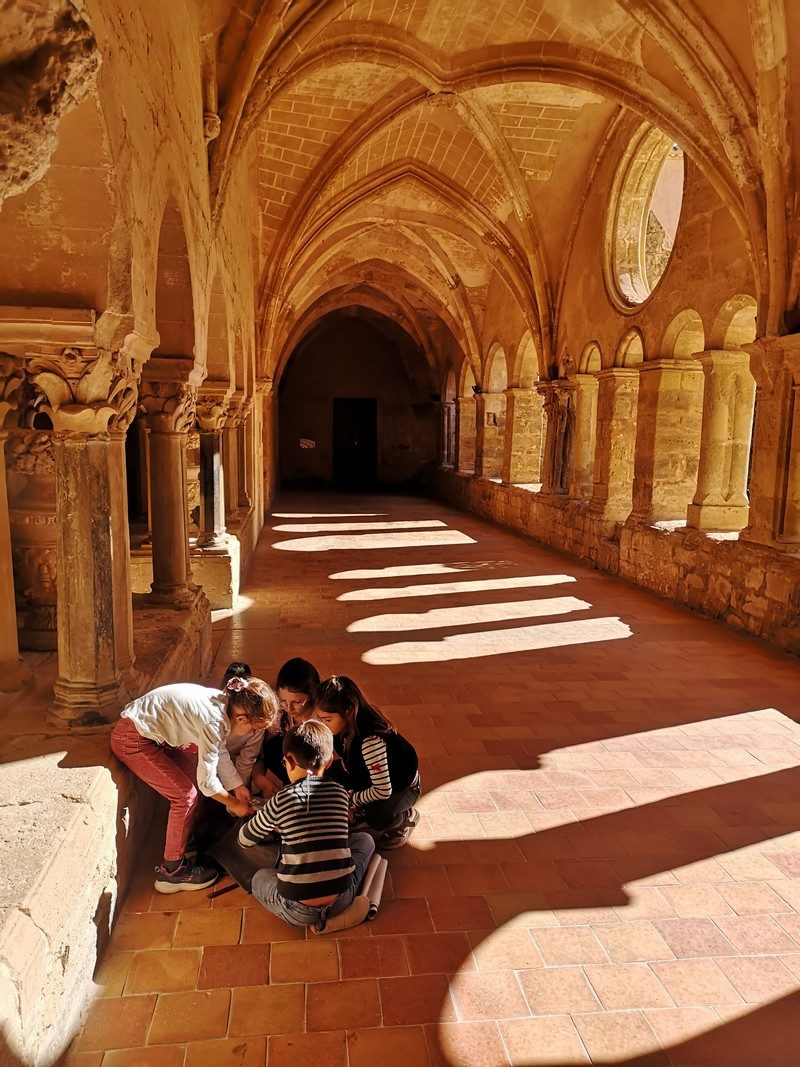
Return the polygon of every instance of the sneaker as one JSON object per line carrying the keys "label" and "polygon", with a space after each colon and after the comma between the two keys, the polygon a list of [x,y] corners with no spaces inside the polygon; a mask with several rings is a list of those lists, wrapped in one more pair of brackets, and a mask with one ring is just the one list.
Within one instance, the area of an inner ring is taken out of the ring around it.
{"label": "sneaker", "polygon": [[156,867],[156,879],[154,885],[155,890],[164,894],[170,894],[183,891],[196,891],[204,889],[216,882],[220,874],[215,868],[189,864],[184,860],[178,868],[173,871],[168,871],[163,865]]}
{"label": "sneaker", "polygon": [[383,851],[397,849],[405,845],[411,836],[419,821],[419,813],[414,807],[402,813],[382,836],[377,845],[378,850]]}

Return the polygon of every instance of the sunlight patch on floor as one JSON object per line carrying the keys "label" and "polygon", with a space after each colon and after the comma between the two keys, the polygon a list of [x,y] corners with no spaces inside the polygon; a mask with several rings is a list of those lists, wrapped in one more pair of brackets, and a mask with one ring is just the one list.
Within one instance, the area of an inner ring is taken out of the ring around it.
{"label": "sunlight patch on floor", "polygon": [[616,616],[577,622],[553,623],[509,629],[467,633],[447,637],[440,641],[403,642],[373,648],[362,655],[363,662],[375,665],[395,665],[417,662],[441,662],[468,659],[627,638],[633,636],[631,629]]}
{"label": "sunlight patch on floor", "polygon": [[273,526],[272,529],[277,532],[306,533],[354,532],[361,531],[373,532],[390,530],[446,528],[447,524],[440,520],[425,520],[399,521],[383,522],[323,523],[292,523]]}
{"label": "sunlight patch on floor", "polygon": [[419,576],[450,573],[457,573],[478,568],[479,564],[464,564],[452,565],[436,564],[428,564],[342,571],[334,573],[328,576],[330,580],[359,580]]}
{"label": "sunlight patch on floor", "polygon": [[436,609],[419,613],[399,613],[374,616],[354,621],[347,628],[348,632],[371,632],[421,630],[454,626],[467,626],[475,624],[562,614],[592,608],[591,603],[572,597],[554,598]]}
{"label": "sunlight patch on floor", "polygon": [[458,531],[422,531],[414,533],[353,534],[312,536],[305,538],[295,538],[274,543],[272,548],[283,551],[318,552],[337,550],[346,550],[355,551],[406,548],[417,548],[429,546],[474,544],[474,539]]}
{"label": "sunlight patch on floor", "polygon": [[473,580],[461,582],[439,583],[388,588],[377,588],[351,591],[340,595],[336,600],[343,601],[364,601],[473,593],[532,587],[541,587],[576,582],[574,577],[561,574],[556,574],[479,580]]}

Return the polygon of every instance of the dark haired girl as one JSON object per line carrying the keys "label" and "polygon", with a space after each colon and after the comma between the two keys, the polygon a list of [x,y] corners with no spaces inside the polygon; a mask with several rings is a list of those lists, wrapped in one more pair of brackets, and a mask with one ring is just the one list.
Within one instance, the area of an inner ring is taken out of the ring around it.
{"label": "dark haired girl", "polygon": [[320,680],[318,671],[309,661],[295,656],[282,665],[278,673],[275,685],[280,708],[277,733],[264,738],[260,753],[252,772],[253,785],[260,790],[265,797],[270,797],[290,782],[283,761],[283,738],[291,728],[307,720],[312,714],[311,697]]}
{"label": "dark haired girl", "polygon": [[315,717],[329,726],[336,739],[336,746],[347,771],[354,809],[354,821],[362,821],[373,829],[382,832],[377,842],[380,850],[399,848],[406,843],[419,819],[419,814],[413,806],[421,793],[417,753],[409,741],[399,734],[381,711],[369,703],[357,684],[347,676],[333,676],[320,683],[314,698]]}

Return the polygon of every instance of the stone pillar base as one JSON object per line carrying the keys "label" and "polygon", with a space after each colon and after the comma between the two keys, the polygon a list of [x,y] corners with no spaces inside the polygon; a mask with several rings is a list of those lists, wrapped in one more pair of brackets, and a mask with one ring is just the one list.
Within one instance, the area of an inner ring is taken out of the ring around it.
{"label": "stone pillar base", "polygon": [[747,524],[749,508],[737,505],[726,505],[696,504],[692,503],[687,508],[687,525],[701,531],[734,532],[743,530]]}
{"label": "stone pillar base", "polygon": [[173,607],[180,610],[191,604],[194,599],[194,592],[184,582],[173,586],[166,586],[160,587],[152,586],[150,592],[146,594],[150,603],[160,606]]}
{"label": "stone pillar base", "polygon": [[226,534],[224,544],[208,548],[198,544],[191,548],[191,565],[195,580],[202,588],[210,603],[212,609],[233,609],[238,596],[241,567],[239,539]]}
{"label": "stone pillar base", "polygon": [[121,707],[125,702],[126,692],[121,679],[101,686],[94,685],[89,682],[82,682],[59,678],[54,686],[54,701],[47,718],[53,724],[59,726],[90,727],[112,723],[118,718]]}

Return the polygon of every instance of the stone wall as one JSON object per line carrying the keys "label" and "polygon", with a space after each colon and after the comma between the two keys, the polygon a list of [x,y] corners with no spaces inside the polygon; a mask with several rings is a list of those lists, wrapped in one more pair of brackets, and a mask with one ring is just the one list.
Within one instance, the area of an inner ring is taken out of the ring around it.
{"label": "stone wall", "polygon": [[448,503],[525,534],[549,546],[562,550],[611,574],[626,579],[710,617],[719,618],[735,628],[769,640],[794,653],[800,653],[800,559],[727,535],[709,535],[693,529],[650,526],[630,520],[623,524],[603,521],[585,504],[446,470],[437,470],[433,482],[433,493]]}

